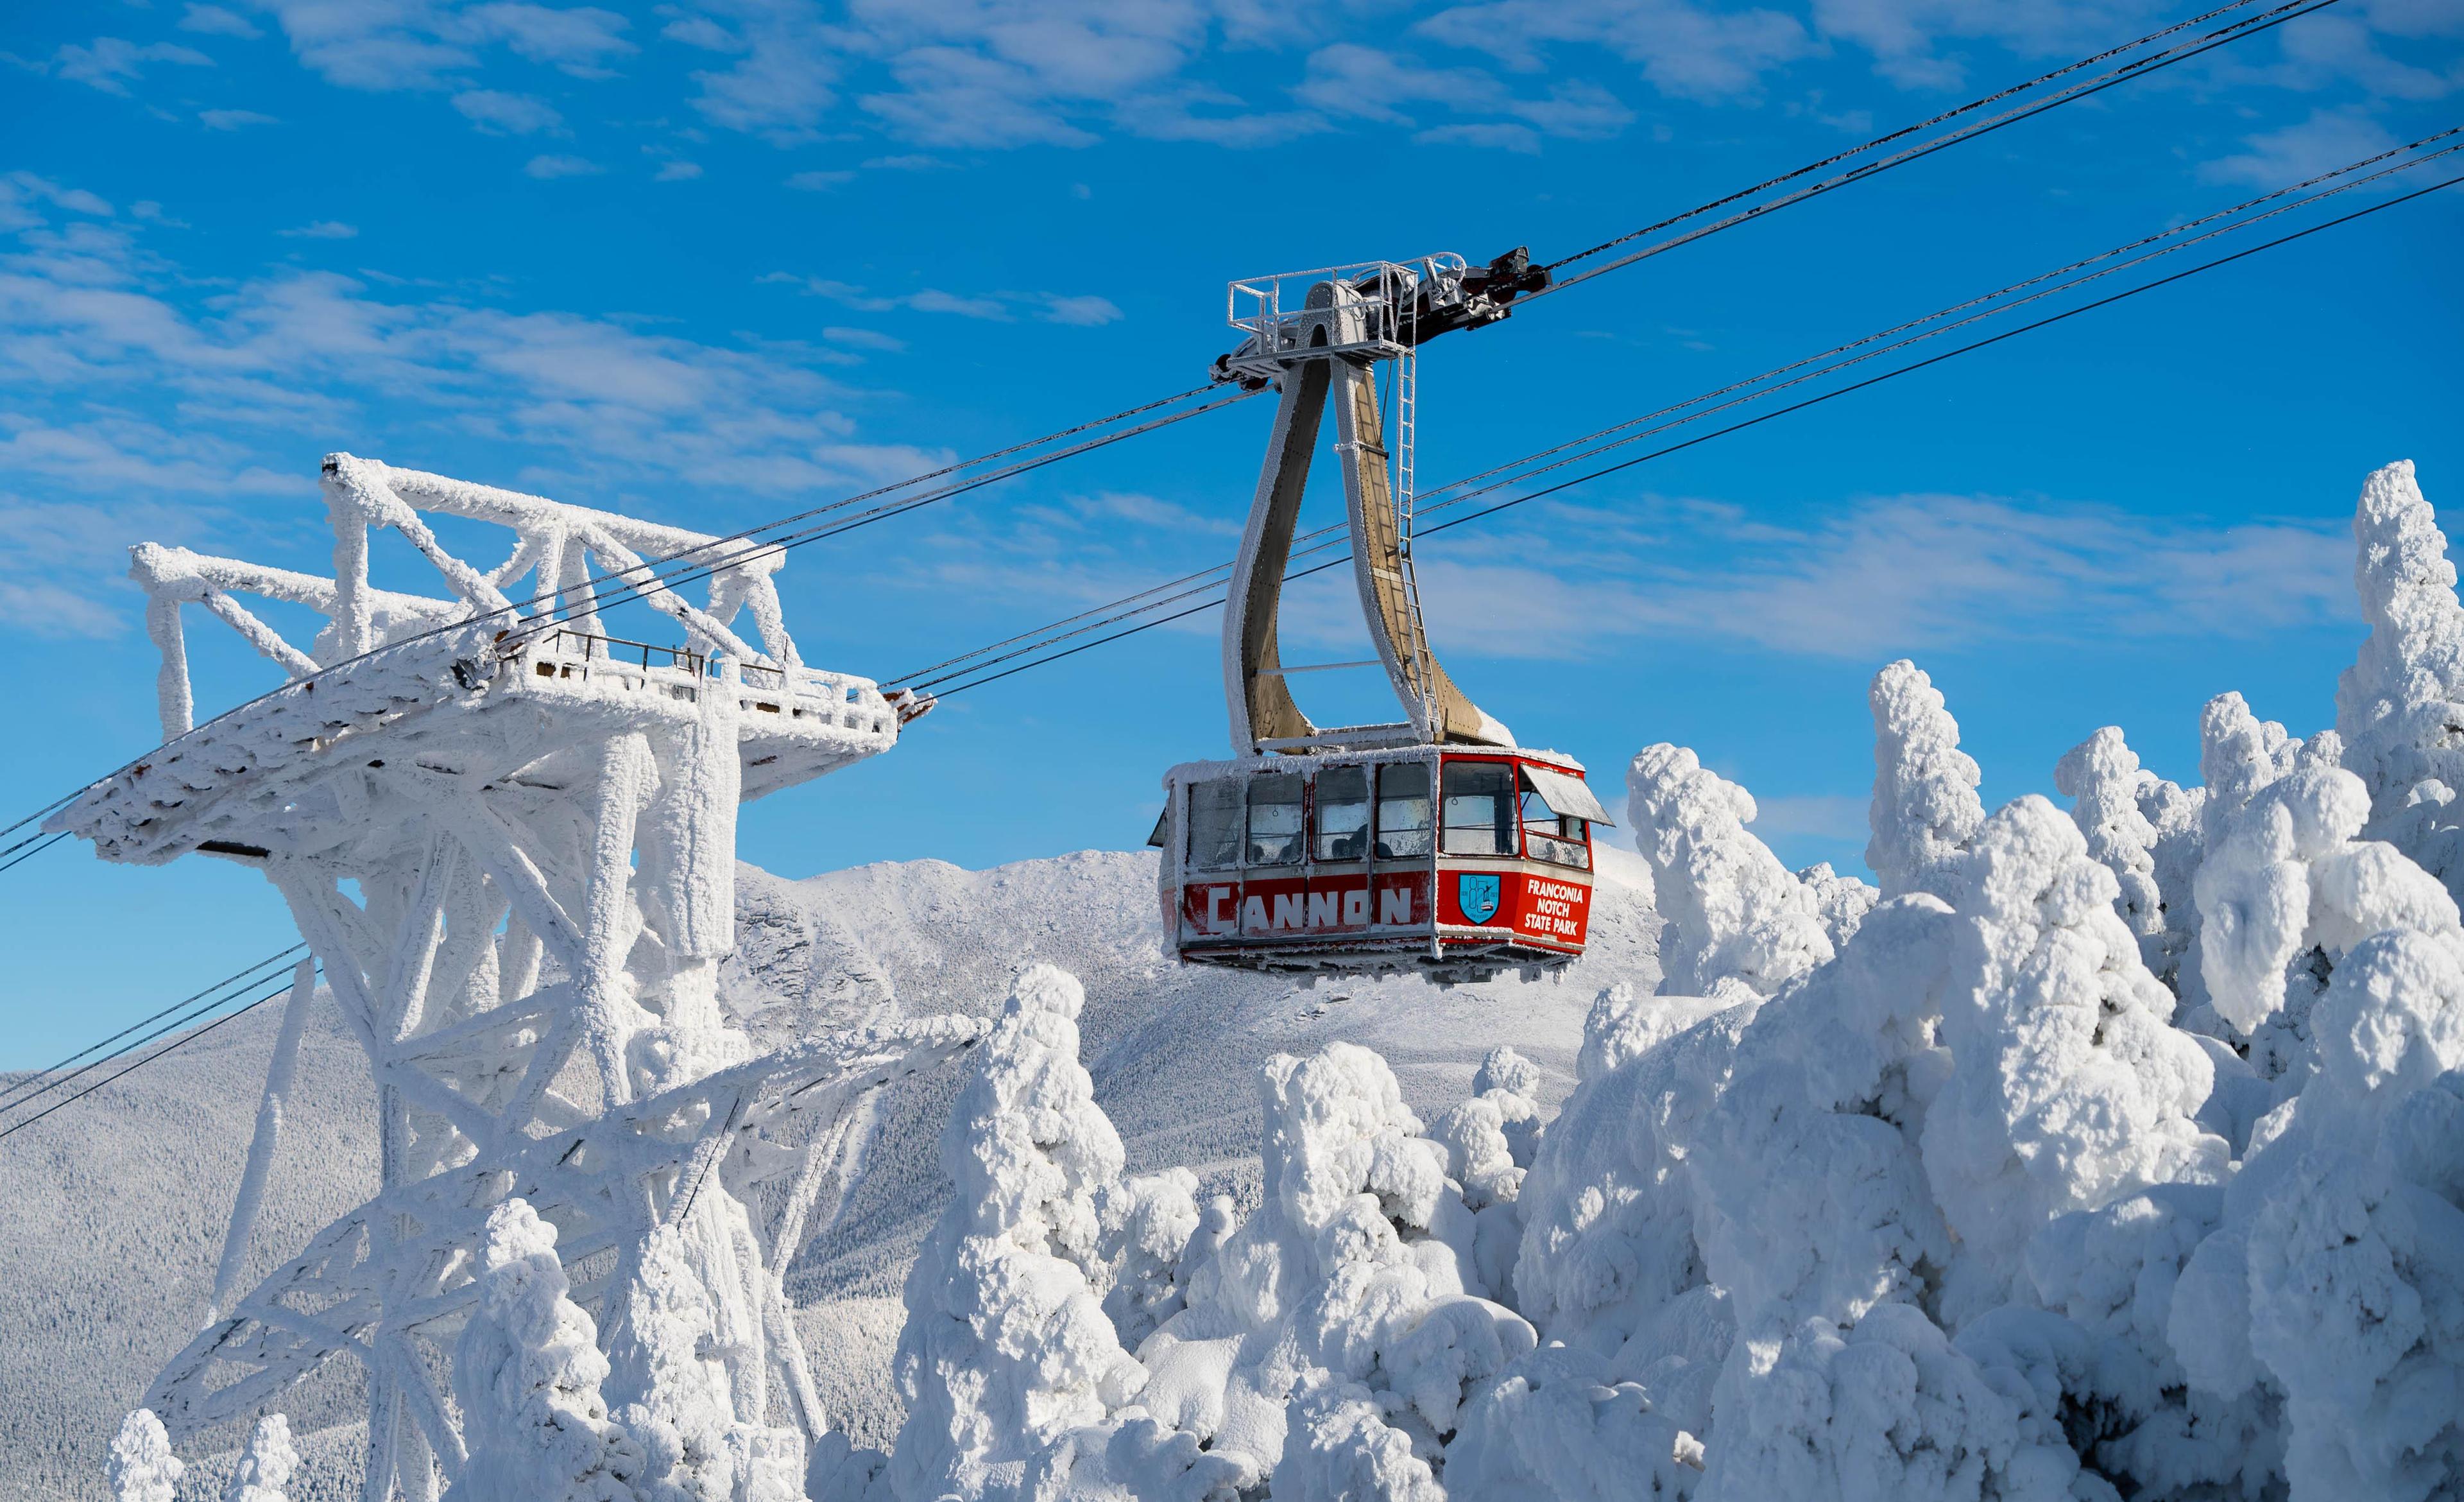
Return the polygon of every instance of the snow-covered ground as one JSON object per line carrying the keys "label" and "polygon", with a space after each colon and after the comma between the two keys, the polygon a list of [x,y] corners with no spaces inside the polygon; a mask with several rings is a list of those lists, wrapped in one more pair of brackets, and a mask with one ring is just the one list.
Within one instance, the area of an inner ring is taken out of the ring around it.
{"label": "snow-covered ground", "polygon": [[[1647,993],[1657,980],[1648,876],[1637,856],[1609,851],[1591,956],[1565,980],[1528,984],[1509,979],[1447,991],[1407,981],[1298,989],[1287,983],[1169,965],[1155,935],[1154,857],[1148,852],[1086,852],[975,872],[932,860],[869,866],[789,883],[746,866],[738,878],[739,945],[726,986],[764,1046],[883,1006],[910,1014],[996,1012],[1018,969],[1041,960],[1068,968],[1086,984],[1087,1057],[1135,1170],[1182,1162],[1248,1204],[1258,1195],[1258,1071],[1268,1056],[1350,1038],[1389,1055],[1411,1101],[1432,1115],[1463,1094],[1485,1049],[1508,1042],[1541,1065],[1550,1106],[1571,1088],[1583,1014],[1600,986],[1626,980]],[[14,1206],[0,1259],[0,1499],[104,1498],[104,1455],[124,1413],[202,1316],[276,1019],[261,1011],[15,1138],[0,1157],[0,1200]],[[935,1144],[962,1075],[950,1071],[884,1092],[863,1182],[840,1223],[814,1236],[787,1278],[825,1399],[859,1444],[888,1447],[904,1412],[890,1376],[905,1271],[947,1193]],[[303,1044],[293,1114],[242,1287],[254,1282],[322,1225],[366,1198],[375,1178],[374,1116],[363,1057],[322,998]],[[356,1495],[363,1392],[347,1361],[285,1402],[302,1461],[288,1489],[293,1502]],[[229,1462],[191,1465],[180,1497],[221,1497]]]}

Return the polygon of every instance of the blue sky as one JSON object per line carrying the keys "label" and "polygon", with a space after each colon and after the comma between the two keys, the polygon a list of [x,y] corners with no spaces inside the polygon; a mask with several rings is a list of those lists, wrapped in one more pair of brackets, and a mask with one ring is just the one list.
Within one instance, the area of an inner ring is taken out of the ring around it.
{"label": "blue sky", "polygon": [[[332,449],[723,531],[1197,383],[1220,349],[1225,277],[1376,255],[1567,252],[2191,12],[2180,4],[2029,0],[1573,0],[1292,5],[1281,0],[795,0],[628,9],[413,0],[12,5],[0,35],[0,617],[14,721],[0,765],[28,808],[153,744],[153,663],[122,549],[149,538],[311,569],[325,558],[315,470]],[[1572,750],[1614,791],[1640,744],[1674,739],[1753,789],[1783,856],[1857,865],[1871,765],[1864,686],[1882,661],[1912,654],[1945,688],[1995,801],[2048,786],[2055,757],[2099,725],[2119,722],[2160,772],[2193,779],[2197,705],[2229,687],[2303,734],[2331,718],[2334,676],[2357,641],[2346,519],[2366,469],[2409,455],[2434,502],[2464,498],[2456,189],[1446,536],[1424,555],[1436,633],[1459,679],[1528,741]],[[1500,327],[1434,345],[1422,365],[1422,480],[1447,480],[2464,120],[2464,11],[2448,0],[2346,0],[2263,35],[1546,301]],[[891,756],[753,807],[744,854],[785,874],[925,855],[974,866],[1142,838],[1162,767],[1224,744],[1210,615],[949,701]],[[782,578],[798,637],[816,663],[887,675],[1224,558],[1238,530],[1269,413],[1259,402],[798,554]],[[253,874],[206,860],[126,872],[67,846],[0,876],[13,955],[0,1065],[41,1063],[290,939],[277,901]],[[271,686],[270,668],[209,654],[198,670],[202,711]],[[1300,598],[1291,633],[1346,655],[1339,598]]]}

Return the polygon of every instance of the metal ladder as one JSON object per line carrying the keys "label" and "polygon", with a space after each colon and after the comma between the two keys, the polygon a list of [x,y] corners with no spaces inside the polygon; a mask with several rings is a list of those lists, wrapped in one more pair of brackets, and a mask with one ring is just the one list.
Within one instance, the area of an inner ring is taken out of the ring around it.
{"label": "metal ladder", "polygon": [[1435,718],[1436,701],[1429,671],[1425,626],[1420,617],[1414,550],[1416,492],[1415,466],[1417,429],[1417,285],[1399,276],[1392,305],[1399,352],[1393,359],[1392,386],[1396,409],[1395,432],[1390,437],[1394,454],[1394,498],[1398,523],[1398,559],[1404,590],[1413,617],[1413,658],[1409,671],[1415,687],[1423,702],[1425,718]]}

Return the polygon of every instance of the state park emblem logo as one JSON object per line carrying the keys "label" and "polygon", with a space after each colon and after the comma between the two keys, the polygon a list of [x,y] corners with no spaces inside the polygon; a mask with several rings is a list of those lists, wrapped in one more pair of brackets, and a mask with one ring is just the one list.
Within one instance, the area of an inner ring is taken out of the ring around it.
{"label": "state park emblem logo", "polygon": [[1458,878],[1459,903],[1467,920],[1472,923],[1485,923],[1493,917],[1499,907],[1501,879],[1497,874],[1463,873]]}

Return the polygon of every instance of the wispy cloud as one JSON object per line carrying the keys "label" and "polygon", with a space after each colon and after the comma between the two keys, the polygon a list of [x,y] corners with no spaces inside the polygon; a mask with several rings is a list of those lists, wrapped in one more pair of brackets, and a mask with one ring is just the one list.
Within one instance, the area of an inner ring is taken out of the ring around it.
{"label": "wispy cloud", "polygon": [[276,117],[245,109],[217,108],[199,111],[198,119],[209,130],[231,131],[253,125],[280,123]]}
{"label": "wispy cloud", "polygon": [[[660,479],[765,495],[867,485],[946,463],[947,454],[865,440],[847,411],[862,399],[820,370],[851,355],[778,342],[718,346],[574,312],[508,310],[453,298],[386,297],[354,276],[288,268],[234,283],[204,281],[139,243],[145,229],[91,193],[22,173],[0,182],[0,496],[18,497],[0,524],[75,531],[79,512],[40,510],[51,503],[131,494],[211,498],[311,491],[315,476],[297,469],[298,432],[369,435],[427,431],[504,442],[535,456],[520,480],[544,489]],[[107,586],[125,562],[85,563],[60,583],[22,559],[0,562],[0,619],[27,610],[89,630],[100,620],[63,607],[59,588],[116,619],[123,604]],[[896,347],[889,337],[844,329],[829,342],[864,350]]]}
{"label": "wispy cloud", "polygon": [[776,272],[762,280],[798,285],[806,292],[862,312],[909,311],[957,316],[990,321],[1008,322],[1023,318],[1065,325],[1098,326],[1120,320],[1127,315],[1111,299],[1095,295],[1003,291],[981,294],[958,294],[933,288],[903,294],[875,293],[863,286],[826,278],[802,277]]}
{"label": "wispy cloud", "polygon": [[454,109],[482,131],[495,134],[526,135],[558,128],[563,121],[559,111],[536,97],[475,88],[455,94],[451,100]]}
{"label": "wispy cloud", "polygon": [[2397,137],[2377,121],[2355,110],[2320,110],[2303,122],[2244,138],[2245,151],[2203,164],[2199,173],[2207,181],[2242,184],[2273,189],[2305,180],[2400,144]]}
{"label": "wispy cloud", "polygon": [[316,221],[304,226],[276,232],[281,237],[330,240],[355,239],[360,232],[354,225],[337,221]]}
{"label": "wispy cloud", "polygon": [[558,8],[513,0],[495,0],[460,8],[426,0],[387,0],[384,3],[326,0],[263,0],[301,62],[333,84],[370,91],[429,90],[450,87],[482,63],[488,50],[500,47],[520,57],[583,78],[611,77],[615,61],[639,50],[626,35],[631,22],[618,12],[589,6]]}
{"label": "wispy cloud", "polygon": [[2093,503],[2016,502],[1997,497],[1918,495],[1866,499],[1816,523],[1760,523],[1732,506],[1651,500],[1631,512],[1566,506],[1530,519],[1547,539],[1493,547],[1482,561],[1434,541],[1423,548],[1419,572],[1441,640],[1448,621],[1482,620],[1484,634],[1448,645],[1493,655],[1579,655],[1618,638],[1719,638],[1793,655],[1865,661],[2023,633],[2039,639],[2107,640],[2125,635],[2236,636],[2330,619],[2349,611],[2350,542],[2340,525],[2295,520],[2221,523],[2141,517]]}
{"label": "wispy cloud", "polygon": [[86,46],[61,45],[51,61],[57,76],[117,96],[130,96],[130,84],[141,79],[147,65],[162,63],[194,67],[212,67],[214,59],[192,48],[167,41],[142,45],[118,37],[99,37]]}
{"label": "wispy cloud", "polygon": [[605,168],[586,159],[570,155],[543,154],[532,158],[525,166],[524,172],[532,178],[545,180],[600,174]]}
{"label": "wispy cloud", "polygon": [[1444,9],[1415,28],[1420,34],[1456,47],[1487,54],[1516,72],[1539,73],[1551,46],[1599,47],[1637,65],[1643,79],[1661,95],[1705,102],[1718,102],[1758,96],[1771,70],[1813,54],[1819,44],[1794,17],[1774,10],[1714,11],[1683,0],[1497,0]]}
{"label": "wispy cloud", "polygon": [[183,17],[178,24],[180,30],[202,34],[223,35],[243,39],[253,39],[264,34],[255,25],[233,11],[218,5],[191,3],[186,6]]}

